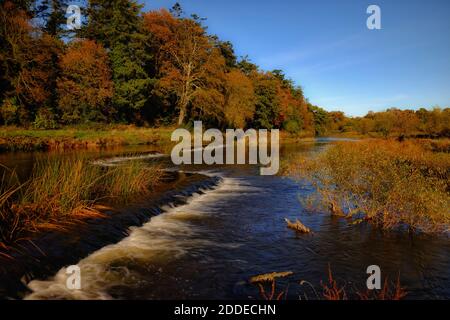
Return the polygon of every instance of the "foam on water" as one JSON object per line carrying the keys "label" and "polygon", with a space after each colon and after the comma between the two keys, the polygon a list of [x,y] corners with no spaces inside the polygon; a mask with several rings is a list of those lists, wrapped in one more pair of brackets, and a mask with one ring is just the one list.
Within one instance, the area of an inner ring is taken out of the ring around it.
{"label": "foam on water", "polygon": [[148,154],[141,155],[127,156],[123,156],[104,159],[100,159],[93,162],[93,164],[104,166],[114,166],[120,163],[132,160],[143,160],[148,159],[165,157],[166,155],[165,154],[157,153],[152,153]]}
{"label": "foam on water", "polygon": [[[33,280],[27,286],[33,291],[25,299],[112,299],[107,290],[114,287],[139,285],[140,277],[128,266],[133,265],[143,266],[159,261],[169,261],[184,256],[190,249],[215,246],[226,249],[238,246],[232,243],[219,243],[205,239],[197,234],[196,226],[192,221],[214,215],[214,204],[218,198],[231,197],[237,197],[246,192],[257,192],[256,188],[247,185],[239,178],[223,177],[216,188],[211,190],[204,190],[202,195],[196,194],[189,198],[187,203],[178,207],[167,206],[164,213],[154,217],[141,227],[132,227],[128,236],[116,244],[106,246],[83,259],[77,264],[81,271],[81,290],[69,290],[66,285],[67,277],[66,268],[60,269],[55,276],[47,280]],[[211,176],[218,174],[210,171],[201,173]]]}

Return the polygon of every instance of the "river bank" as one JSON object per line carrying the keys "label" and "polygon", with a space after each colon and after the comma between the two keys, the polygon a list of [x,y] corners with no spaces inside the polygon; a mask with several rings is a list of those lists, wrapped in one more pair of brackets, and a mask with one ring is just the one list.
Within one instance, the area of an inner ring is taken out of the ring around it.
{"label": "river bank", "polygon": [[163,145],[170,142],[170,135],[173,129],[168,127],[158,128],[143,128],[130,125],[112,125],[110,126],[103,125],[96,127],[93,126],[84,128],[74,127],[67,127],[59,129],[49,130],[29,129],[14,127],[1,127],[0,132],[0,152],[9,151],[33,151],[68,150],[79,149],[100,148],[131,145]]}

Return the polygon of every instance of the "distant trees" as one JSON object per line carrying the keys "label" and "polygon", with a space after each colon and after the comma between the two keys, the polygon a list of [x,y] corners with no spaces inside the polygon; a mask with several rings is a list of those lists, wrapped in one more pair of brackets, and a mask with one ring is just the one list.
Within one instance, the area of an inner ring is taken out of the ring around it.
{"label": "distant trees", "polygon": [[319,136],[322,135],[326,134],[329,129],[330,125],[330,121],[328,113],[323,109],[317,106],[311,105],[313,104],[308,104],[308,110],[312,113],[313,117],[314,129],[314,134]]}
{"label": "distant trees", "polygon": [[349,129],[364,134],[375,133],[384,137],[393,136],[405,137],[412,136],[419,136],[436,137],[443,136],[450,137],[450,108],[443,109],[436,107],[431,110],[421,108],[416,111],[412,110],[402,110],[394,108],[379,112],[369,112],[365,117],[347,118]]}

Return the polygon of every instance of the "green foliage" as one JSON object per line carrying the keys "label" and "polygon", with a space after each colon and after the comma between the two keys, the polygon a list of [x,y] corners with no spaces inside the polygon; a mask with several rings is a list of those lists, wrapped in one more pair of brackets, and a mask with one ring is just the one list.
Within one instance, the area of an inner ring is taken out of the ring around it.
{"label": "green foliage", "polygon": [[220,51],[225,60],[225,63],[228,69],[230,70],[237,67],[237,58],[234,51],[233,45],[231,42],[227,41],[222,41],[217,38],[218,37],[213,37],[216,43],[217,49],[218,47]]}
{"label": "green foliage", "polygon": [[88,8],[89,22],[81,32],[83,36],[101,43],[110,53],[111,68],[115,91],[114,92],[113,103],[118,109],[122,119],[128,121],[133,120],[134,111],[143,109],[148,99],[150,89],[151,81],[144,67],[149,62],[150,57],[146,51],[146,44],[148,37],[142,30],[142,20],[140,13],[142,6],[135,1],[129,0],[116,0],[112,1],[100,0],[92,0]]}
{"label": "green foliage", "polygon": [[323,109],[319,107],[310,104],[309,103],[308,108],[313,115],[315,135],[319,136],[323,135],[327,132],[327,128],[329,123],[329,117],[327,112]]}
{"label": "green foliage", "polygon": [[283,124],[283,129],[292,134],[296,134],[300,132],[301,128],[300,123],[296,120],[291,119],[286,121]]}
{"label": "green foliage", "polygon": [[33,127],[37,129],[54,129],[58,127],[58,125],[54,118],[54,113],[51,112],[50,109],[46,108],[41,108],[37,113],[36,117],[33,123]]}
{"label": "green foliage", "polygon": [[277,83],[275,79],[271,77],[265,75],[260,78],[256,80],[255,89],[256,100],[254,120],[253,121],[255,128],[271,129],[278,126],[277,120],[279,115],[279,101],[277,95]]}
{"label": "green foliage", "polygon": [[17,122],[19,105],[18,107],[17,102],[17,100],[14,96],[13,98],[9,98],[5,99],[0,107],[0,115],[1,119],[5,125],[8,125],[13,124]]}
{"label": "green foliage", "polygon": [[246,57],[241,57],[241,59],[237,64],[237,66],[244,74],[249,75],[250,75],[257,72],[259,68],[258,67],[256,64],[252,63],[248,56],[244,56]]}

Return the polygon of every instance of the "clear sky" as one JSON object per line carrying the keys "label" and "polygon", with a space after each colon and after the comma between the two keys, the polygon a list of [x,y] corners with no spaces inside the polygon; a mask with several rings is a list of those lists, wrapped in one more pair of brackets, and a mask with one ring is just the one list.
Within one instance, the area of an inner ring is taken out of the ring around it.
{"label": "clear sky", "polygon": [[[207,18],[206,23],[209,32],[233,43],[238,56],[247,55],[264,70],[281,69],[297,84],[302,86],[311,103],[321,106],[328,110],[341,110],[350,115],[364,115],[370,110],[376,111],[391,107],[410,108],[439,106],[447,108],[450,104],[450,0],[241,0],[179,0],[187,14],[195,13]],[[371,3],[381,7],[381,30],[369,30],[366,26],[367,15],[366,10]],[[172,6],[177,0],[144,0],[146,10]]]}

